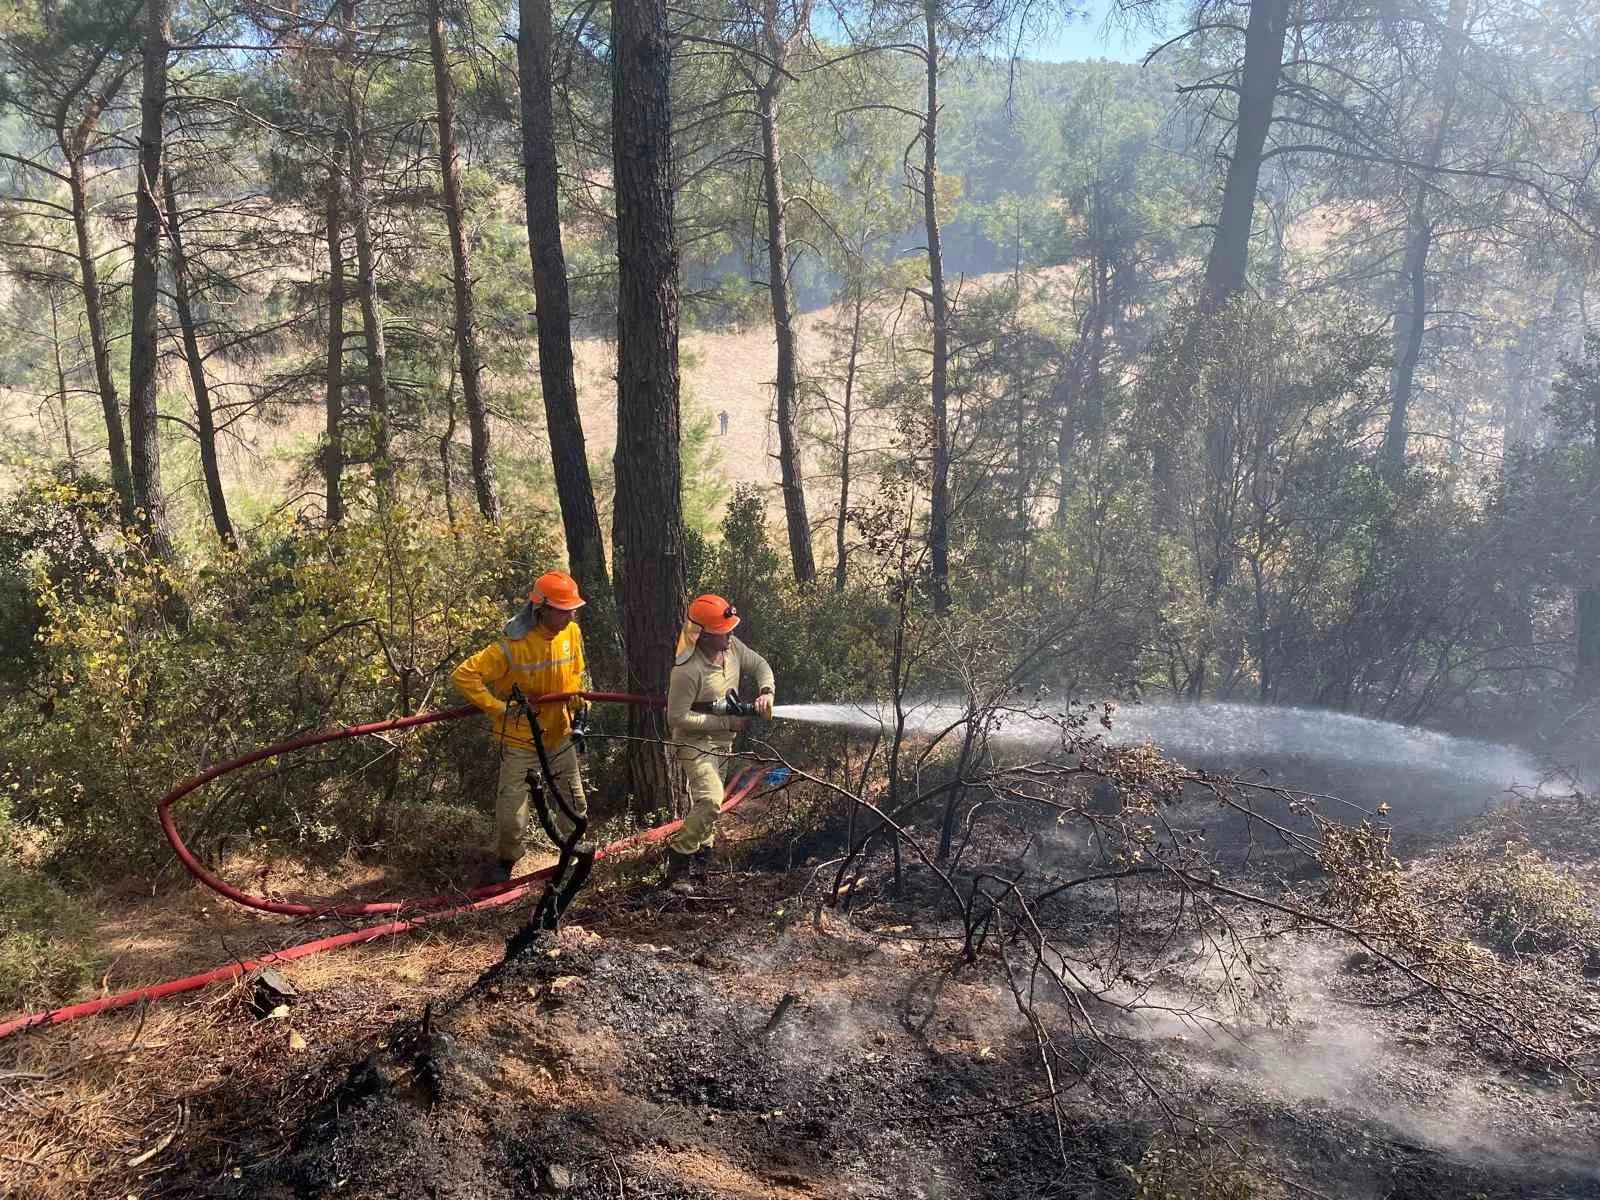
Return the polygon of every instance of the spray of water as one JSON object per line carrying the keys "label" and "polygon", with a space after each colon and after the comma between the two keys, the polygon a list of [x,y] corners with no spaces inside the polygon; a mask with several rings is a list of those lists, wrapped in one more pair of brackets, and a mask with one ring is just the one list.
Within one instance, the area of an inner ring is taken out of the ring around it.
{"label": "spray of water", "polygon": [[[1151,703],[1116,709],[1110,730],[1091,726],[1108,744],[1156,743],[1175,758],[1243,766],[1255,759],[1292,757],[1357,768],[1368,767],[1432,774],[1504,788],[1538,781],[1538,765],[1524,752],[1505,745],[1457,737],[1425,729],[1321,710],[1222,703]],[[893,727],[893,712],[874,705],[830,704],[778,705],[773,711],[776,718],[852,729],[869,736]],[[1059,740],[1058,714],[1041,712],[1036,715],[1010,715],[991,734],[992,744],[1018,748],[1043,747]],[[906,732],[913,736],[937,733],[963,719],[963,706],[946,701],[928,700],[907,705]]]}

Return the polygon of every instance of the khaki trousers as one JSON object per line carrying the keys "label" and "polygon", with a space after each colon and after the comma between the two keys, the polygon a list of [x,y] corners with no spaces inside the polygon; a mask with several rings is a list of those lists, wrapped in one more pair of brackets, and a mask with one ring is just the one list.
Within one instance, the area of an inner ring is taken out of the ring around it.
{"label": "khaki trousers", "polygon": [[[495,803],[498,857],[510,860],[519,859],[528,848],[529,794],[526,778],[528,771],[541,773],[535,749],[503,744]],[[550,769],[568,808],[580,816],[587,816],[587,803],[576,749],[569,738],[549,753]],[[574,827],[548,792],[546,798],[554,824],[564,840]],[[535,840],[544,842],[541,829]]]}
{"label": "khaki trousers", "polygon": [[679,853],[691,854],[714,843],[714,825],[724,798],[724,781],[732,758],[687,749],[680,751],[680,761],[685,769],[690,806],[681,829],[667,840],[668,847]]}

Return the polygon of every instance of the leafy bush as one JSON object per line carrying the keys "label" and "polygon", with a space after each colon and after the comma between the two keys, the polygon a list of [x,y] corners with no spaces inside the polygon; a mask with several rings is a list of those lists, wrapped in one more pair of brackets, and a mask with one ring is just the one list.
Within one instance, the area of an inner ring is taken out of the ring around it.
{"label": "leafy bush", "polygon": [[85,945],[91,929],[89,911],[44,876],[0,858],[0,1011],[12,1011],[64,1002],[91,978],[97,959]]}
{"label": "leafy bush", "polygon": [[479,809],[446,802],[430,801],[406,806],[396,813],[393,830],[383,855],[384,863],[411,871],[442,884],[461,880],[472,863],[481,858],[494,843],[494,826],[491,818]]}
{"label": "leafy bush", "polygon": [[1494,948],[1504,954],[1561,950],[1584,937],[1595,923],[1579,883],[1570,873],[1554,865],[1536,851],[1510,843],[1503,861],[1484,868],[1469,883],[1465,897],[1482,918],[1485,932]]}
{"label": "leafy bush", "polygon": [[1270,1190],[1249,1168],[1248,1157],[1226,1145],[1195,1137],[1182,1138],[1163,1133],[1152,1139],[1137,1164],[1121,1164],[1131,1188],[1131,1200],[1259,1200],[1280,1194],[1277,1189]]}
{"label": "leafy bush", "polygon": [[[36,571],[31,587],[42,616],[29,686],[55,696],[50,707],[9,705],[0,714],[0,790],[8,796],[13,819],[45,834],[56,861],[92,862],[96,868],[153,866],[168,854],[152,816],[154,801],[179,778],[304,730],[359,723],[453,703],[446,678],[457,659],[493,638],[535,571],[556,560],[543,527],[466,521],[450,526],[397,508],[387,520],[351,521],[335,532],[288,521],[255,535],[249,548],[233,554],[216,547],[168,568],[125,552],[107,557],[103,586],[87,591],[74,579]],[[294,849],[343,849],[382,843],[405,804],[459,799],[482,764],[482,733],[466,724],[383,741],[360,739],[262,764],[184,802],[179,820],[203,855],[265,837]],[[84,534],[97,545],[120,545],[116,532],[104,528]],[[174,594],[182,600],[183,620],[172,619]]]}
{"label": "leafy bush", "polygon": [[842,593],[821,583],[802,589],[793,582],[787,561],[771,544],[764,498],[754,485],[738,484],[722,521],[720,545],[698,545],[691,561],[691,593],[714,591],[729,598],[741,611],[740,637],[770,661],[777,677],[780,701],[853,699],[876,694],[884,684],[892,635],[892,611],[882,597],[860,584]]}
{"label": "leafy bush", "polygon": [[[81,599],[105,595],[110,553],[103,533],[109,528],[116,509],[115,497],[104,485],[89,479],[55,478],[33,481],[0,506],[0,687],[25,688],[39,657],[36,640],[48,617],[39,599],[43,588],[65,591]],[[50,690],[45,689],[34,698],[48,707]]]}

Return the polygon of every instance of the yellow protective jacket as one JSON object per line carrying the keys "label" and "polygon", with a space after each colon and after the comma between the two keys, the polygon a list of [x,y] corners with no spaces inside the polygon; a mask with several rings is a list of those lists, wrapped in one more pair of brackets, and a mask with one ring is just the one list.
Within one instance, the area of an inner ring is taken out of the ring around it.
{"label": "yellow protective jacket", "polygon": [[[521,712],[509,713],[506,702],[515,684],[528,699],[545,694],[579,691],[585,687],[586,667],[582,634],[575,621],[554,635],[537,624],[522,637],[506,637],[462,661],[452,673],[452,681],[463,696],[492,717],[495,738],[526,749],[533,747],[531,731]],[[539,706],[539,724],[544,745],[553,752],[571,733],[571,714],[583,707],[584,702],[577,699]]]}
{"label": "yellow protective jacket", "polygon": [[694,645],[678,657],[670,675],[667,706],[667,722],[680,759],[692,760],[704,752],[723,754],[731,752],[734,737],[733,718],[691,711],[692,704],[722,699],[730,689],[740,691],[741,698],[747,701],[764,692],[775,694],[774,674],[766,660],[735,637],[730,637],[721,666],[714,665]]}

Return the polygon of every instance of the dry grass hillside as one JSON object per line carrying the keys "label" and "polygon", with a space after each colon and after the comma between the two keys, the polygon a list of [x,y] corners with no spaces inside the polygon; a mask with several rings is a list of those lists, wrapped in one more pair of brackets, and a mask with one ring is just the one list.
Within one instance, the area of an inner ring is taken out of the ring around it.
{"label": "dry grass hillside", "polygon": [[[729,483],[748,482],[775,488],[779,477],[771,422],[776,350],[770,328],[758,326],[745,329],[691,333],[682,340],[685,409],[710,415],[720,465]],[[316,483],[304,475],[324,421],[321,412],[310,407],[237,423],[221,445],[225,488],[246,510],[264,512],[286,503],[292,508],[315,499]],[[599,471],[608,470],[616,440],[615,343],[609,339],[585,338],[575,345],[579,396],[591,464]],[[0,419],[11,447],[0,465],[0,478],[18,479],[26,468],[20,446],[41,456],[58,457],[63,449],[59,411],[35,397],[0,386]],[[499,455],[542,456],[545,433],[541,412],[524,419],[501,418],[495,431],[502,447]],[[96,462],[104,453],[104,438],[86,401],[73,410],[72,442],[79,459]],[[167,453],[167,481],[183,502],[200,501],[198,465],[189,455]],[[180,363],[169,364],[164,385],[170,392],[185,392]],[[801,318],[802,338],[812,335],[829,314],[825,310]],[[716,436],[715,415],[722,410],[730,415],[727,438]],[[528,379],[537,376],[537,360],[530,355],[526,365]],[[465,444],[465,428],[459,428],[456,439]]]}
{"label": "dry grass hillside", "polygon": [[[681,358],[684,404],[712,415],[715,435],[715,415],[722,410],[729,414],[729,435],[716,438],[724,470],[730,483],[748,482],[775,489],[779,480],[773,415],[776,350],[772,330],[765,324],[736,329],[692,332],[681,339]],[[586,338],[575,345],[579,399],[592,464],[610,461],[616,436],[615,382],[615,343],[607,339]],[[830,308],[803,315],[798,325],[803,357],[812,361],[822,353],[821,327],[835,317]]]}
{"label": "dry grass hillside", "polygon": [[[681,340],[684,416],[710,422],[713,461],[727,484],[750,483],[767,489],[774,520],[782,520],[777,497],[779,474],[773,418],[776,353],[771,327],[759,322],[745,327],[690,331]],[[312,464],[324,417],[316,405],[242,418],[228,428],[219,445],[225,490],[242,533],[276,511],[318,510],[321,486]],[[4,457],[0,457],[0,492],[12,486],[30,470],[63,454],[60,411],[52,401],[8,389],[0,380],[0,423],[4,429]],[[610,338],[588,337],[575,342],[578,393],[591,466],[598,477],[609,477],[616,436],[615,343]],[[188,434],[173,424],[164,454],[164,481],[174,503],[199,520],[203,494],[198,458]],[[543,414],[536,400],[527,414],[495,421],[496,459],[504,463],[522,460],[544,464],[547,460]],[[802,314],[797,322],[804,378],[817,380],[831,351],[826,328],[841,317],[833,308]],[[88,394],[75,401],[71,442],[79,461],[100,464],[105,452],[97,406]],[[213,363],[213,386],[225,402],[241,400],[247,387],[277,368],[276,362],[229,368]],[[823,482],[823,456],[813,444],[806,467],[814,519],[826,512],[831,484]],[[537,360],[531,346],[516,379],[502,374],[490,386],[502,394],[536,392]],[[175,412],[188,408],[187,385],[180,361],[166,362],[162,388]],[[1011,277],[1004,273],[961,280],[957,292],[973,293]],[[437,430],[430,427],[428,439],[412,446],[433,467],[437,462]],[[1070,268],[1051,268],[1035,276],[1048,284],[1071,272]],[[718,435],[716,416],[725,411],[729,418],[727,436]],[[459,422],[454,438],[465,456],[466,428]],[[609,494],[601,494],[602,510],[609,510]],[[464,487],[456,499],[471,504]]]}

